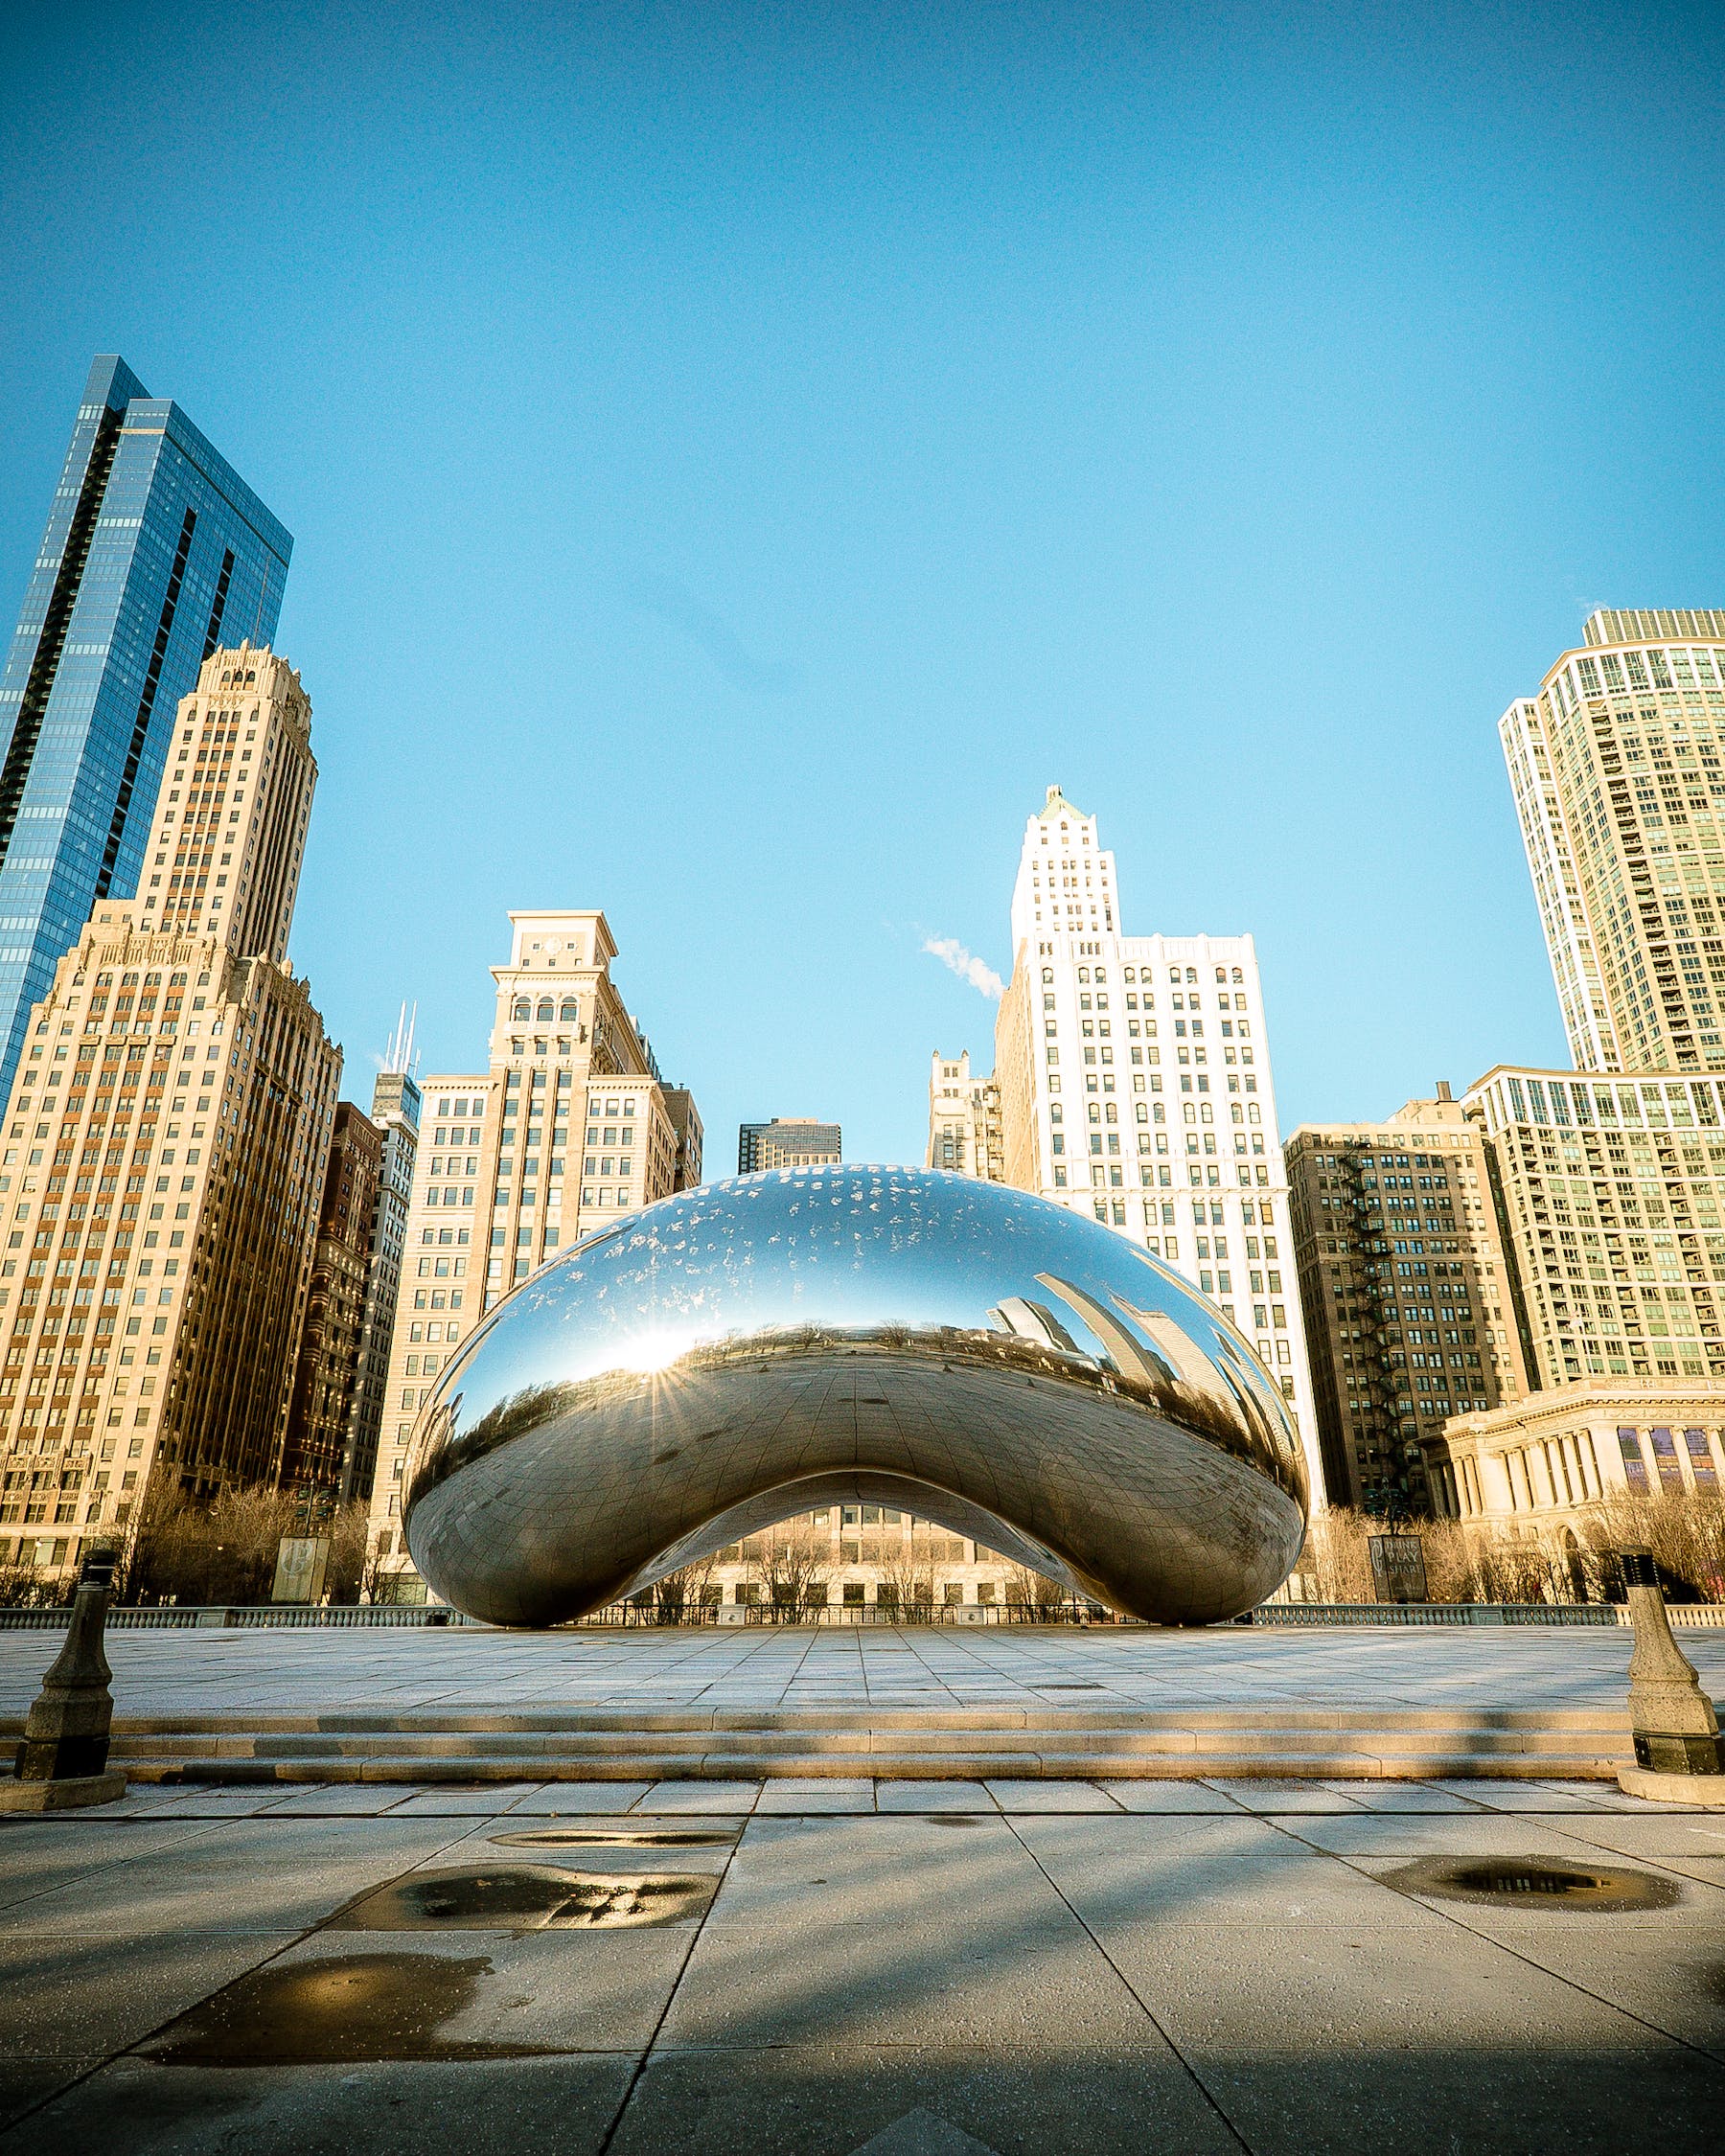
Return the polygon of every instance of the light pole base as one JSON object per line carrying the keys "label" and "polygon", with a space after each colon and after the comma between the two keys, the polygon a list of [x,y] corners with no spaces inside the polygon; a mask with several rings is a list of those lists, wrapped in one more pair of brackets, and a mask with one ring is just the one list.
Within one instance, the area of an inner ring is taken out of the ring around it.
{"label": "light pole base", "polygon": [[1725,1809],[1725,1775],[1689,1774],[1654,1771],[1634,1765],[1621,1765],[1616,1772],[1619,1785],[1626,1794],[1648,1800],[1684,1803],[1714,1809]]}
{"label": "light pole base", "polygon": [[125,1795],[127,1778],[122,1770],[111,1770],[98,1776],[23,1780],[13,1778],[0,1781],[0,1812],[40,1813],[110,1802]]}

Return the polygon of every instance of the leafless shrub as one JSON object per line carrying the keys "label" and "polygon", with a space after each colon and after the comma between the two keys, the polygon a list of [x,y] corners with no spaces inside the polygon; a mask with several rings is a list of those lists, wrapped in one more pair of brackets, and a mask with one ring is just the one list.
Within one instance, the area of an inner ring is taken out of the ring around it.
{"label": "leafless shrub", "polygon": [[685,1611],[699,1609],[715,1597],[708,1594],[718,1560],[716,1551],[677,1569],[660,1579],[655,1587],[657,1621],[662,1624],[674,1624],[683,1621]]}
{"label": "leafless shrub", "polygon": [[1069,1598],[1069,1592],[1060,1582],[1015,1562],[1008,1562],[1005,1586],[1007,1603],[1043,1611],[1048,1611],[1061,1607]]}
{"label": "leafless shrub", "polygon": [[901,1529],[886,1527],[866,1541],[863,1550],[864,1560],[878,1569],[877,1602],[895,1604],[904,1618],[926,1621],[933,1607],[936,1560],[929,1523],[911,1520]]}
{"label": "leafless shrub", "polygon": [[[1418,1534],[1422,1545],[1431,1602],[1583,1602],[1618,1598],[1622,1592],[1618,1553],[1628,1547],[1651,1548],[1670,1594],[1677,1599],[1725,1600],[1725,1494],[1687,1491],[1623,1493],[1588,1509],[1572,1526],[1546,1525],[1536,1532],[1514,1533],[1450,1519],[1419,1521],[1400,1530]],[[1385,1531],[1382,1522],[1346,1507],[1336,1507],[1313,1519],[1297,1571],[1307,1577],[1318,1600],[1350,1603],[1376,1599],[1368,1548],[1370,1536]]]}
{"label": "leafless shrub", "polygon": [[70,1598],[76,1585],[71,1575],[44,1574],[29,1566],[9,1565],[0,1568],[0,1608],[42,1608],[58,1606]]}
{"label": "leafless shrub", "polygon": [[807,1516],[794,1517],[748,1539],[743,1549],[751,1578],[763,1588],[766,1600],[781,1608],[799,1609],[814,1599],[814,1590],[826,1584],[832,1570],[832,1545],[830,1532],[816,1527]]}
{"label": "leafless shrub", "polygon": [[331,1600],[352,1600],[365,1589],[368,1559],[365,1511],[359,1504],[329,1508],[319,1517],[310,1517],[303,1497],[264,1486],[225,1493],[208,1506],[196,1505],[172,1486],[151,1487],[117,1579],[120,1599],[136,1603],[254,1604],[270,1600],[282,1540],[309,1535],[325,1536],[331,1544],[323,1593]]}
{"label": "leafless shrub", "polygon": [[1607,1500],[1586,1522],[1581,1563],[1604,1582],[1605,1591],[1622,1591],[1616,1554],[1627,1548],[1646,1548],[1653,1554],[1668,1596],[1685,1601],[1725,1601],[1725,1493],[1685,1492],[1627,1493]]}

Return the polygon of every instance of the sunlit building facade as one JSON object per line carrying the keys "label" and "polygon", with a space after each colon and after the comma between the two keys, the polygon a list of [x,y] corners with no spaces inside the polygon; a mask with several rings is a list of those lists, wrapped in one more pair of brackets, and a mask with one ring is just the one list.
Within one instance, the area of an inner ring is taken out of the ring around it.
{"label": "sunlit building facade", "polygon": [[925,1166],[994,1181],[1004,1181],[1004,1145],[999,1087],[994,1078],[972,1073],[968,1049],[953,1060],[935,1051],[931,1062],[928,1141]]}
{"label": "sunlit building facade", "polygon": [[64,1574],[88,1542],[126,1536],[148,1497],[206,1503],[226,1492],[280,1479],[341,1061],[286,952],[312,787],[309,703],[294,669],[269,651],[248,646],[213,653],[176,715],[138,899],[101,902],[34,1007],[6,1110],[0,1181],[5,1233],[0,1266],[0,1561]]}

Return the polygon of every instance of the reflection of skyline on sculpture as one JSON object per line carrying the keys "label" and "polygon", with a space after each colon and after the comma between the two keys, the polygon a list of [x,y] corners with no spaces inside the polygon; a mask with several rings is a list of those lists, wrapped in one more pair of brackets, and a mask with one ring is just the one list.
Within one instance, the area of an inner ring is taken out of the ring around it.
{"label": "reflection of skyline on sculpture", "polygon": [[1306,1497],[1302,1459],[1276,1388],[1217,1313],[1157,1262],[1106,1230],[1026,1194],[920,1171],[851,1166],[744,1178],[677,1197],[573,1248],[489,1318],[447,1372],[421,1427],[407,1489],[408,1541],[426,1579],[461,1606],[509,1621],[551,1621],[634,1590],[692,1556],[815,1503],[854,1495],[904,1506],[1123,1608],[1176,1619],[1229,1616],[1276,1586],[1299,1548]]}

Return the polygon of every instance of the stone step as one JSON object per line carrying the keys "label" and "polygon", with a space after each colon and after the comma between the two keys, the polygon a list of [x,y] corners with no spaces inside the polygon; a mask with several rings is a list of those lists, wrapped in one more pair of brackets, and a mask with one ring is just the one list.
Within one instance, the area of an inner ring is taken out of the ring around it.
{"label": "stone step", "polygon": [[575,1761],[522,1755],[472,1758],[374,1755],[318,1759],[212,1758],[194,1761],[143,1757],[126,1760],[126,1775],[138,1783],[193,1782],[203,1785],[398,1783],[433,1786],[441,1782],[525,1783],[776,1778],[980,1779],[1426,1779],[1438,1778],[1613,1779],[1622,1753],[1618,1749],[1538,1755],[1483,1755],[1463,1750],[1437,1750],[1416,1755],[1338,1751],[1276,1754],[1215,1752],[1175,1759],[1166,1755],[1046,1753],[931,1754],[908,1752],[776,1758],[719,1752],[664,1752],[650,1759],[615,1757]]}
{"label": "stone step", "polygon": [[[1293,1708],[1280,1705],[1236,1709],[1138,1709],[1116,1706],[1021,1708],[892,1708],[865,1703],[848,1708],[729,1709],[530,1709],[508,1713],[471,1713],[453,1709],[402,1712],[307,1712],[279,1715],[165,1714],[113,1717],[115,1733],[225,1734],[238,1726],[262,1734],[484,1734],[677,1733],[709,1732],[851,1732],[860,1726],[881,1730],[1014,1731],[1096,1728],[1207,1732],[1251,1732],[1268,1725],[1307,1732],[1445,1732],[1460,1728],[1504,1731],[1629,1731],[1626,1709],[1520,1709]],[[0,1718],[0,1737],[22,1734],[21,1717]]]}
{"label": "stone step", "polygon": [[111,1758],[138,1779],[334,1781],[748,1779],[789,1776],[905,1778],[1368,1778],[1465,1775],[1597,1778],[1630,1752],[1627,1714],[1621,1709],[1424,1708],[1286,1705],[1137,1708],[1116,1701],[1077,1704],[908,1707],[899,1705],[589,1708],[543,1704],[476,1713],[458,1707],[264,1714],[172,1713],[116,1716]]}
{"label": "stone step", "polygon": [[111,1746],[116,1763],[153,1757],[187,1761],[247,1757],[287,1761],[395,1758],[477,1760],[505,1757],[535,1761],[543,1772],[611,1759],[651,1763],[665,1755],[718,1752],[755,1762],[829,1759],[865,1772],[864,1762],[881,1754],[1000,1756],[1057,1752],[1072,1757],[1104,1756],[1185,1762],[1221,1753],[1268,1757],[1320,1751],[1414,1758],[1436,1754],[1541,1758],[1578,1752],[1623,1753],[1628,1733],[1609,1727],[1573,1730],[1479,1728],[1453,1722],[1444,1730],[1415,1732],[1377,1729],[1334,1734],[1328,1744],[1314,1743],[1315,1732],[1275,1724],[1207,1738],[1193,1731],[1073,1727],[1054,1730],[882,1730],[871,1726],[815,1732],[756,1731],[675,1733],[626,1730],[536,1733],[488,1732],[300,1733],[234,1729],[193,1734],[120,1730]]}

